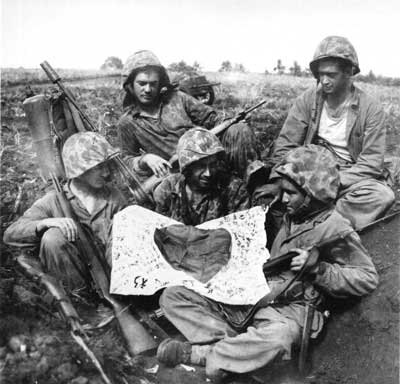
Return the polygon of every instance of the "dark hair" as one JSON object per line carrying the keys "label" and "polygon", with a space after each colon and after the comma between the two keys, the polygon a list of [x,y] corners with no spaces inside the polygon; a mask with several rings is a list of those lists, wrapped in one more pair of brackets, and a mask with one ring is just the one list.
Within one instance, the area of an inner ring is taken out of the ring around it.
{"label": "dark hair", "polygon": [[133,70],[124,82],[123,86],[125,91],[125,95],[123,101],[123,108],[126,108],[130,106],[135,104],[136,102],[135,96],[127,89],[126,85],[132,83],[136,77],[140,72],[145,72],[148,70],[155,70],[159,73],[160,77],[160,89],[165,88],[168,90],[172,89],[169,77],[164,67],[160,66],[147,66],[145,67],[141,67]]}

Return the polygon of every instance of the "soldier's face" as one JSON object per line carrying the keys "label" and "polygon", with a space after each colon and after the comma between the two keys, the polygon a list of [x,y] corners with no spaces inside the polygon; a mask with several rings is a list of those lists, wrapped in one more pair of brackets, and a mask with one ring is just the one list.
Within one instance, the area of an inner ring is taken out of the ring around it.
{"label": "soldier's face", "polygon": [[210,156],[210,157],[199,160],[195,162],[191,165],[190,170],[187,181],[189,185],[193,189],[198,190],[205,191],[209,189],[215,184],[217,175],[220,167],[220,163],[219,159],[215,156]]}
{"label": "soldier's face", "polygon": [[133,82],[133,88],[134,94],[139,103],[146,106],[154,105],[157,101],[159,93],[160,75],[158,71],[153,69],[150,69],[145,71],[139,72],[136,76]]}
{"label": "soldier's face", "polygon": [[287,213],[291,216],[296,216],[300,211],[300,209],[305,201],[306,195],[302,190],[288,180],[283,177],[282,184],[282,202],[286,207]]}
{"label": "soldier's face", "polygon": [[103,162],[87,171],[78,178],[86,184],[91,188],[97,190],[104,188],[106,184],[110,181],[111,173],[110,168],[108,162]]}
{"label": "soldier's face", "polygon": [[350,80],[350,74],[344,72],[336,61],[332,60],[324,60],[319,63],[318,68],[318,77],[322,86],[323,92],[328,95],[338,95],[342,93],[346,88]]}

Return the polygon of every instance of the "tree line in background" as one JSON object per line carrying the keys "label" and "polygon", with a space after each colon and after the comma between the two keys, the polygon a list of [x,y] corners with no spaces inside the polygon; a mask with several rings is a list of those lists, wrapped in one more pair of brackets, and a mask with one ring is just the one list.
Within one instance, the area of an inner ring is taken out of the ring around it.
{"label": "tree line in background", "polygon": [[[265,74],[289,75],[299,77],[311,77],[312,75],[309,68],[302,68],[297,61],[293,62],[292,66],[288,67],[283,64],[281,59],[278,59],[276,65],[271,72],[265,70]],[[360,74],[356,76],[357,81],[372,83],[389,86],[400,86],[400,78],[395,78],[378,75],[375,75],[371,69],[367,75]],[[196,61],[191,65],[188,64],[183,60],[176,63],[172,63],[166,68],[170,71],[189,74],[201,71],[201,65]],[[229,59],[222,62],[218,71],[224,73],[232,72],[247,73],[248,71],[242,63],[232,63]],[[118,71],[123,68],[123,63],[121,59],[115,56],[109,56],[99,69]]]}

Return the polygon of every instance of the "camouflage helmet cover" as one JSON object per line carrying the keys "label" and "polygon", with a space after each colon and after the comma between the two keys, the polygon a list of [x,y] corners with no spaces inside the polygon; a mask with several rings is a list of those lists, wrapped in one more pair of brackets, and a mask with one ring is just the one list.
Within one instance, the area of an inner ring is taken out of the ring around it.
{"label": "camouflage helmet cover", "polygon": [[333,155],[330,151],[323,147],[312,144],[310,144],[292,150],[288,153],[281,165],[276,170],[277,173],[288,178],[303,189],[307,194],[311,195],[314,199],[327,203],[331,202],[336,199],[338,192],[340,182],[339,167]]}
{"label": "camouflage helmet cover", "polygon": [[66,175],[68,179],[72,179],[82,175],[83,173],[118,154],[118,151],[112,147],[102,135],[94,132],[79,132],[69,137],[63,147],[62,154]]}
{"label": "camouflage helmet cover", "polygon": [[224,153],[225,151],[221,143],[215,134],[201,127],[196,127],[189,130],[182,135],[178,142],[177,149],[177,153],[180,170],[181,172],[188,166],[198,160],[220,153]]}
{"label": "camouflage helmet cover", "polygon": [[345,60],[353,65],[353,75],[354,75],[360,72],[358,57],[356,52],[353,46],[347,38],[339,36],[328,36],[320,42],[315,52],[313,59],[309,64],[312,74],[317,78],[318,65],[319,61],[329,58],[337,58]]}
{"label": "camouflage helmet cover", "polygon": [[165,69],[157,57],[154,53],[148,50],[142,50],[134,53],[133,55],[129,56],[123,68],[122,72],[123,82],[123,86],[141,69],[148,67],[156,67],[160,69],[164,73],[166,73]]}

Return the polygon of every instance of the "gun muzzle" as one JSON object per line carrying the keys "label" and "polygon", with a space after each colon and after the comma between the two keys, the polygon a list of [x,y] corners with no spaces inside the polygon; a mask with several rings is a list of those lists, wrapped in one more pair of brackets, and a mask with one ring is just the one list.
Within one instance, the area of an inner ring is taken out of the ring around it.
{"label": "gun muzzle", "polygon": [[56,83],[61,80],[61,78],[57,73],[51,66],[47,61],[43,61],[40,65],[45,72],[49,78],[53,83]]}

